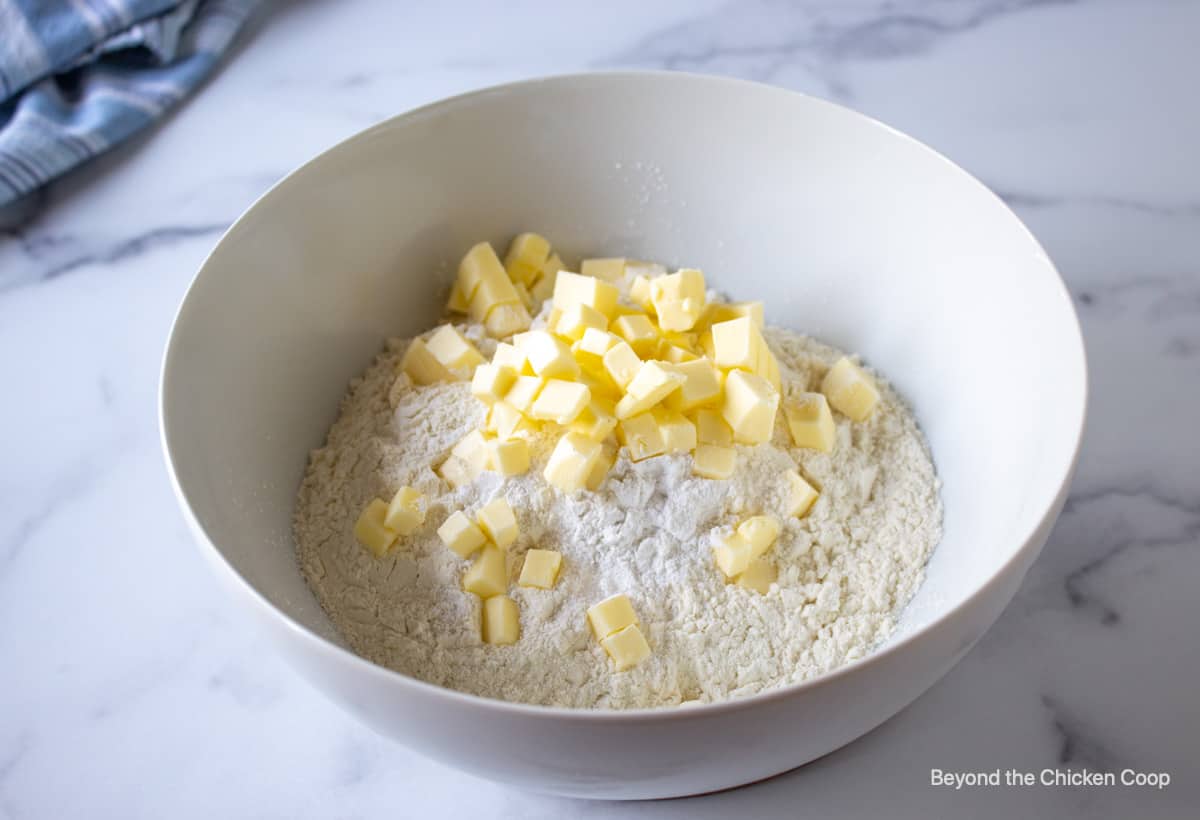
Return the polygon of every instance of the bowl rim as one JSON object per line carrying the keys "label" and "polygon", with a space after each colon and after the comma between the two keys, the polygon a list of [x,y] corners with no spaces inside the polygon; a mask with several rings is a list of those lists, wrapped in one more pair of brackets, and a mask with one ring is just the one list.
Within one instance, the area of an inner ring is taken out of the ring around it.
{"label": "bowl rim", "polygon": [[[158,397],[160,444],[174,496],[193,534],[203,535],[201,546],[228,577],[260,610],[276,619],[319,654],[393,686],[415,689],[418,694],[444,698],[463,707],[494,710],[513,716],[615,723],[686,719],[740,711],[827,686],[895,655],[976,605],[980,598],[1024,560],[1035,535],[1058,515],[1059,502],[1066,497],[1079,456],[1085,428],[1089,386],[1085,344],[1077,312],[1062,275],[1033,233],[1001,197],[976,177],[938,151],[890,125],[841,104],[795,90],[751,80],[696,72],[616,69],[543,75],[471,90],[411,108],[343,138],[284,175],[248,205],[215,242],[193,276],[174,313],[161,362]],[[1065,463],[1055,466],[1058,490],[1045,503],[1036,521],[1016,539],[1021,544],[1003,564],[961,602],[897,640],[875,648],[865,655],[807,680],[776,687],[759,693],[709,703],[624,709],[597,709],[551,706],[489,698],[433,684],[377,664],[311,630],[275,605],[226,558],[193,510],[175,468],[170,419],[167,408],[179,323],[203,274],[220,245],[275,191],[311,168],[376,133],[478,97],[529,89],[542,85],[599,81],[714,83],[805,99],[818,106],[833,108],[874,128],[880,128],[924,151],[954,172],[963,176],[1003,208],[1050,268],[1072,324],[1070,342],[1080,381],[1079,401],[1075,411],[1075,439]]]}

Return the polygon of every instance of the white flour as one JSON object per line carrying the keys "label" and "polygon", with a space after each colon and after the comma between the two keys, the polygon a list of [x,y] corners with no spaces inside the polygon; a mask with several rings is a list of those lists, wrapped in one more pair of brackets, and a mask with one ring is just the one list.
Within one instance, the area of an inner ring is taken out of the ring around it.
{"label": "white flour", "polygon": [[[649,707],[739,697],[812,677],[866,654],[892,631],[897,613],[912,597],[942,530],[939,482],[912,413],[881,378],[881,402],[869,422],[854,425],[837,415],[839,443],[832,454],[792,448],[782,415],[771,444],[739,448],[739,468],[728,482],[691,476],[691,456],[659,456],[633,465],[622,455],[599,492],[567,497],[547,485],[540,472],[554,439],[539,441],[529,474],[506,479],[488,472],[472,486],[450,492],[431,469],[484,415],[464,382],[412,388],[403,376],[393,389],[395,365],[407,341],[394,340],[362,377],[353,382],[324,448],[314,451],[299,494],[294,524],[301,567],[320,602],[354,651],[377,663],[439,685],[490,697],[556,706],[615,708]],[[459,585],[466,564],[440,543],[435,530],[455,509],[472,512],[500,493],[510,501],[522,533],[510,552],[511,594],[521,609],[521,638],[515,646],[488,647],[480,641],[480,602]],[[712,562],[710,537],[748,515],[781,511],[785,469],[795,466],[823,492],[808,518],[787,520],[772,553],[779,567],[779,584],[763,595],[727,584]],[[358,544],[350,532],[360,510],[373,496],[387,498],[403,483],[423,491],[430,507],[425,525],[380,561]],[[634,670],[617,674],[585,623],[585,608],[618,591],[630,596],[654,654]],[[840,352],[790,332],[770,328],[765,334],[785,371],[785,390],[813,389]],[[558,550],[565,556],[559,583],[550,591],[516,586],[522,554],[530,546]],[[487,356],[494,345],[469,332]]]}

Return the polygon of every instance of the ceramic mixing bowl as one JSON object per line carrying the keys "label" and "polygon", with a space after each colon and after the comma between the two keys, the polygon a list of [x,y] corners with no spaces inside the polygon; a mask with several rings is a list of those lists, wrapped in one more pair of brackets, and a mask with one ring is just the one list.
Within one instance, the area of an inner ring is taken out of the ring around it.
{"label": "ceramic mixing bowl", "polygon": [[[559,77],[506,85],[446,100],[388,120],[332,148],[276,184],[231,227],[204,263],[181,306],[165,355],[161,391],[162,438],[183,514],[247,626],[261,629],[300,674],[375,730],[451,766],[516,786],[583,797],[647,798],[712,791],[764,778],[826,754],[888,719],[942,676],[998,618],[1041,548],[1066,497],[1084,420],[1087,368],[1071,301],[1050,260],[1014,214],[982,184],[928,148],[877,122],[817,98],[741,81],[666,73],[617,73]],[[765,302],[768,320],[862,354],[911,400],[944,483],[945,535],[895,635],[870,656],[814,680],[745,699],[698,707],[626,712],[572,711],[493,701],[445,690],[374,665],[350,653],[311,594],[297,566],[290,526],[294,498],[310,449],[321,444],[349,380],[366,366],[388,336],[414,334],[435,324],[459,256],[482,237],[500,246],[524,229],[544,233],[569,258],[612,252],[702,268],[712,286]]]}

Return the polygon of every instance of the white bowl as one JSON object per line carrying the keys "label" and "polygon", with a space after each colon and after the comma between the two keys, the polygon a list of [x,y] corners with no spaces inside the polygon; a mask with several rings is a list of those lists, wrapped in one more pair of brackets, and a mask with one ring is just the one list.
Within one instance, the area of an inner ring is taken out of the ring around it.
{"label": "white bowl", "polygon": [[[454,98],[397,117],[341,143],[282,180],[233,225],[207,259],[180,308],[166,352],[161,391],[162,442],[179,501],[199,543],[250,625],[260,627],[301,674],[374,729],[451,766],[521,787],[582,797],[652,798],[719,790],[774,775],[828,753],[888,719],[943,675],[999,616],[1044,542],[1065,498],[1085,419],[1086,369],[1079,327],[1065,288],[1045,253],[1010,210],[980,183],[936,153],[886,126],[832,104],[776,88],[717,78],[661,73],[616,73],[560,77],[507,85]],[[346,386],[391,335],[412,334],[434,323],[458,256],[482,237],[500,244],[521,230],[538,230],[573,258],[604,251],[701,267],[715,286],[767,304],[768,320],[862,354],[892,380],[915,407],[944,483],[945,535],[895,636],[870,656],[815,680],[749,698],[701,707],[623,712],[572,711],[492,701],[439,688],[374,665],[347,650],[300,576],[290,526],[294,497],[310,449],[322,442]]]}

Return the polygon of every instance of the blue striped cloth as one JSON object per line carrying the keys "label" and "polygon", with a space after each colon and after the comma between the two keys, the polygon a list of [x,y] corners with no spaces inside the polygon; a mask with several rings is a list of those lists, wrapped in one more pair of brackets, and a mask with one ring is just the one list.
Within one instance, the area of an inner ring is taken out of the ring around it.
{"label": "blue striped cloth", "polygon": [[0,206],[10,203],[83,162],[111,148],[164,115],[208,76],[260,0],[0,0]]}

